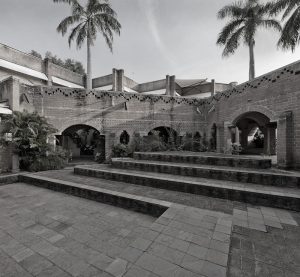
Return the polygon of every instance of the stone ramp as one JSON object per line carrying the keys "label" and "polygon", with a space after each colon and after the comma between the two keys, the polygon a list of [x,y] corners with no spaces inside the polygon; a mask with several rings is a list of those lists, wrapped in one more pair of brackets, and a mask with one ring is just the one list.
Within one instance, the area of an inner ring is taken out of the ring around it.
{"label": "stone ramp", "polygon": [[173,151],[171,152],[134,152],[133,158],[136,160],[159,161],[181,163],[189,163],[206,165],[217,166],[225,166],[234,167],[251,168],[262,169],[271,168],[272,164],[272,160],[268,158],[255,156],[256,157],[246,156],[235,156],[223,154],[215,153],[210,153],[202,152],[204,153],[187,152],[189,151],[179,152]]}
{"label": "stone ramp", "polygon": [[138,185],[163,189],[213,197],[248,203],[255,205],[269,206],[272,207],[289,209],[297,211],[300,211],[300,189],[276,187],[226,181],[202,179],[195,177],[189,177],[151,172],[136,171],[132,170],[115,168],[107,166],[98,165],[93,167],[85,166],[78,166],[74,168],[74,173],[76,174],[121,182]]}
{"label": "stone ramp", "polygon": [[287,171],[274,171],[266,169],[252,169],[219,166],[203,165],[188,163],[179,163],[169,162],[138,160],[127,158],[115,158],[111,160],[113,168],[136,170],[149,172],[164,173],[183,176],[187,176],[229,181],[247,183],[288,188],[300,188],[300,174],[295,173],[291,173]]}

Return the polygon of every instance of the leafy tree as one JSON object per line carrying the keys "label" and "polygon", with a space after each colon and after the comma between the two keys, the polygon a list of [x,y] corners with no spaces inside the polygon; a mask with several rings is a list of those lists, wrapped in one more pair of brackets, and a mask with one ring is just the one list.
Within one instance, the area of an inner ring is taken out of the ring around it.
{"label": "leafy tree", "polygon": [[[20,156],[20,168],[24,170],[34,171],[51,169],[55,169],[63,167],[65,157],[65,153],[62,151],[54,151],[48,141],[49,135],[54,134],[57,130],[47,122],[45,118],[40,116],[36,113],[30,113],[26,111],[22,112],[18,112],[14,111],[12,116],[5,116],[2,122],[0,145],[3,147],[7,146],[8,144],[12,144],[14,151]],[[11,134],[8,140],[7,134]]]}
{"label": "leafy tree", "polygon": [[249,66],[249,80],[255,79],[255,63],[254,56],[255,36],[259,27],[268,28],[272,28],[278,31],[281,31],[281,25],[275,19],[271,18],[269,13],[270,9],[270,4],[265,5],[260,3],[259,0],[247,0],[233,3],[225,6],[219,10],[218,15],[219,19],[229,18],[230,20],[222,30],[218,37],[217,44],[224,46],[223,56],[225,57],[234,53],[240,45],[241,41],[249,47],[249,55],[250,59]]}
{"label": "leafy tree", "polygon": [[41,59],[42,59],[42,55],[38,52],[34,50],[31,50],[31,52],[29,54]]}
{"label": "leafy tree", "polygon": [[279,0],[271,3],[271,7],[270,14],[273,15],[277,15],[284,10],[282,17],[282,21],[286,20],[282,30],[280,38],[277,44],[284,49],[290,49],[294,52],[295,48],[300,41],[300,0]]}
{"label": "leafy tree", "polygon": [[87,4],[84,8],[77,0],[52,0],[55,2],[59,2],[70,3],[72,12],[71,15],[62,20],[56,29],[64,36],[67,32],[69,27],[75,24],[70,34],[68,40],[70,46],[72,41],[76,39],[76,44],[77,48],[81,48],[85,40],[87,44],[87,89],[92,89],[91,68],[91,47],[96,39],[98,31],[102,34],[110,50],[112,51],[113,39],[114,33],[120,35],[121,24],[118,22],[116,13],[111,7],[107,0],[88,0]]}

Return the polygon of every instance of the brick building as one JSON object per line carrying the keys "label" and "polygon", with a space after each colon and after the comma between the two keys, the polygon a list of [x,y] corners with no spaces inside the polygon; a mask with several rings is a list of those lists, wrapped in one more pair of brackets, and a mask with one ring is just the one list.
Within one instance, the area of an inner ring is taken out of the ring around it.
{"label": "brick building", "polygon": [[[85,138],[91,140],[96,134],[100,139],[99,149],[94,149],[109,157],[112,145],[124,140],[129,141],[135,136],[143,136],[154,130],[172,130],[180,137],[188,133],[193,135],[205,133],[209,138],[215,134],[217,152],[227,152],[233,143],[239,143],[251,154],[277,155],[278,165],[282,167],[300,168],[300,62],[288,65],[240,85],[234,83],[222,84],[204,79],[190,80],[183,80],[167,75],[165,79],[147,83],[140,84],[125,76],[124,71],[116,69],[109,75],[93,79],[93,91],[84,90],[85,77],[54,65],[49,60],[41,60],[0,44],[0,102],[4,105],[2,110],[24,110],[35,111],[44,116],[58,129],[57,136],[59,143],[72,151],[74,155],[88,154],[80,152],[70,137],[75,134],[79,136],[88,130]],[[11,168],[11,156],[9,150],[1,150],[0,167],[4,170]],[[264,137],[260,152],[249,146],[249,139],[260,133]]]}

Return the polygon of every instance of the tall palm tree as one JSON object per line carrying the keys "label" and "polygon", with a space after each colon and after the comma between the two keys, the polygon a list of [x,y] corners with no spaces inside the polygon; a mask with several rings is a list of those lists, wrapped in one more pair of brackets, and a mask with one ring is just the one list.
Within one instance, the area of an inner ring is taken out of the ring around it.
{"label": "tall palm tree", "polygon": [[217,44],[224,46],[223,55],[225,57],[233,54],[240,45],[241,41],[249,47],[249,55],[250,59],[249,66],[249,80],[255,79],[255,64],[254,57],[255,35],[259,27],[270,28],[281,31],[281,25],[274,19],[270,18],[269,13],[269,5],[264,5],[259,2],[259,0],[248,0],[237,2],[227,5],[220,9],[217,15],[219,19],[229,18],[230,20],[222,30],[218,37]]}
{"label": "tall palm tree", "polygon": [[279,0],[271,3],[271,7],[270,14],[275,15],[279,14],[280,12],[284,10],[282,17],[282,21],[287,20],[284,25],[282,31],[278,44],[280,46],[284,49],[290,49],[294,52],[296,45],[300,43],[300,0]]}
{"label": "tall palm tree", "polygon": [[73,28],[68,38],[69,46],[71,46],[72,41],[76,39],[76,46],[80,49],[86,40],[87,46],[87,89],[92,89],[91,68],[91,47],[96,39],[98,31],[102,34],[110,50],[112,51],[113,39],[113,33],[120,35],[121,25],[117,19],[116,12],[111,7],[108,0],[89,0],[84,8],[77,0],[52,0],[55,2],[60,2],[69,3],[71,6],[71,15],[62,20],[56,29],[64,36],[72,25],[77,24]]}

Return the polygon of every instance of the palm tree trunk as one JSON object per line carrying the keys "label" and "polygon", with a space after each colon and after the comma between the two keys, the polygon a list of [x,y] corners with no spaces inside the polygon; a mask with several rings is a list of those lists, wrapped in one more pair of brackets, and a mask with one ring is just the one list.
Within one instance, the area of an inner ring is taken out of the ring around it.
{"label": "palm tree trunk", "polygon": [[91,76],[92,72],[91,67],[91,44],[89,36],[87,36],[87,80],[86,87],[88,90],[92,89],[92,80]]}
{"label": "palm tree trunk", "polygon": [[249,66],[249,80],[251,80],[255,78],[255,68],[254,51],[254,40],[250,40],[252,41],[249,44],[249,59],[250,57]]}

